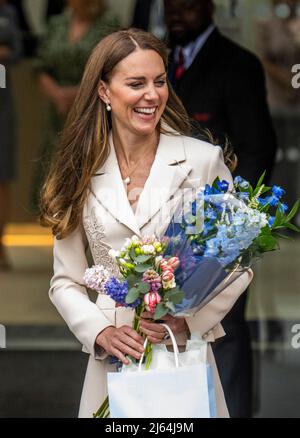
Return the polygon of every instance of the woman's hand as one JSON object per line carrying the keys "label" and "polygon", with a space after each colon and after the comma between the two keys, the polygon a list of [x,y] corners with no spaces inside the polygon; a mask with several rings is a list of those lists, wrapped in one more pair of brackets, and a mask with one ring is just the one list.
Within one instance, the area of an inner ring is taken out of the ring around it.
{"label": "woman's hand", "polygon": [[[140,324],[139,326],[141,331],[147,335],[149,342],[154,343],[160,343],[164,341],[166,333],[166,329],[162,325],[158,323],[153,320],[153,314],[148,312],[144,312],[141,316]],[[189,332],[188,326],[184,318],[176,318],[170,315],[166,315],[159,320],[162,321],[169,326],[172,331],[175,335],[179,334],[183,332]]]}
{"label": "woman's hand", "polygon": [[39,83],[41,90],[54,104],[58,113],[62,116],[65,117],[68,113],[75,99],[78,90],[78,86],[66,86],[64,87],[59,85],[54,78],[53,78],[48,74],[43,73],[39,75]]}
{"label": "woman's hand", "polygon": [[105,329],[97,336],[96,340],[96,344],[105,349],[107,353],[118,358],[123,364],[128,365],[129,361],[124,355],[129,355],[139,360],[144,350],[143,345],[145,340],[133,329],[129,326],[125,325],[119,328],[110,326]]}

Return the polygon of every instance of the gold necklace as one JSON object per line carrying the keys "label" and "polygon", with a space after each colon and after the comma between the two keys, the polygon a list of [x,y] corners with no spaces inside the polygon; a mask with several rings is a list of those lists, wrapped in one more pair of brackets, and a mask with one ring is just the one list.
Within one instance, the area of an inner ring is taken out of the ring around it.
{"label": "gold necklace", "polygon": [[[137,162],[134,167],[127,175],[124,179],[122,178],[123,183],[127,186],[131,183],[131,176],[137,168],[140,163],[143,159],[147,158],[149,154],[145,154],[147,155],[142,156]],[[152,150],[149,152],[153,152]]]}
{"label": "gold necklace", "polygon": [[141,157],[141,159],[139,159],[134,167],[127,175],[124,179],[122,179],[124,184],[127,186],[131,183],[131,176],[137,168],[141,160],[144,157]]}

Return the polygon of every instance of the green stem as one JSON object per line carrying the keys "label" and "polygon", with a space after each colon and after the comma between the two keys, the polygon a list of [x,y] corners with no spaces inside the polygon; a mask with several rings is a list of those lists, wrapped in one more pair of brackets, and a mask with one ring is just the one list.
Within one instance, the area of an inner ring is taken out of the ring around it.
{"label": "green stem", "polygon": [[[139,325],[140,325],[141,314],[145,311],[145,305],[146,304],[142,303],[136,309],[134,318],[132,326],[134,330],[145,338],[146,337],[145,335],[141,333]],[[106,418],[110,415],[109,406],[109,401],[107,396],[105,399],[98,410],[94,415],[93,413],[93,418]],[[152,359],[152,344],[148,343],[146,347],[145,353],[146,359],[145,369],[148,370]]]}
{"label": "green stem", "polygon": [[93,415],[94,418],[105,418],[105,414],[106,412],[109,408],[109,401],[107,396],[104,401],[101,405],[97,412],[94,414]]}

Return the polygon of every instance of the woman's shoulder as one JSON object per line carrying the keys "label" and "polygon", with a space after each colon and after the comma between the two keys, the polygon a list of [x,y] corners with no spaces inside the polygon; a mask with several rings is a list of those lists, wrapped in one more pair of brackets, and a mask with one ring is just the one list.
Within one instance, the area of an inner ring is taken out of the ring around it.
{"label": "woman's shoulder", "polygon": [[205,140],[200,139],[185,135],[178,134],[174,136],[174,141],[176,141],[175,138],[181,143],[185,153],[187,161],[191,161],[191,162],[200,160],[202,163],[205,162],[217,159],[218,156],[222,155],[222,150],[220,146],[211,143]]}

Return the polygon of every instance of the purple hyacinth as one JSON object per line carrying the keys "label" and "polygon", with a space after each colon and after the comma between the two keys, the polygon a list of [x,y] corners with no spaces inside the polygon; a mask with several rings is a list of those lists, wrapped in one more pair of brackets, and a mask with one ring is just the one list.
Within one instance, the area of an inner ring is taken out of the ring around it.
{"label": "purple hyacinth", "polygon": [[150,285],[150,292],[157,292],[162,286],[162,282],[161,277],[154,269],[150,269],[144,272],[142,280]]}
{"label": "purple hyacinth", "polygon": [[112,277],[106,282],[105,286],[106,294],[112,298],[117,303],[125,307],[136,308],[140,303],[140,299],[137,299],[134,303],[130,304],[127,304],[125,300],[128,293],[128,282],[126,281],[121,281],[116,278],[116,277]]}

